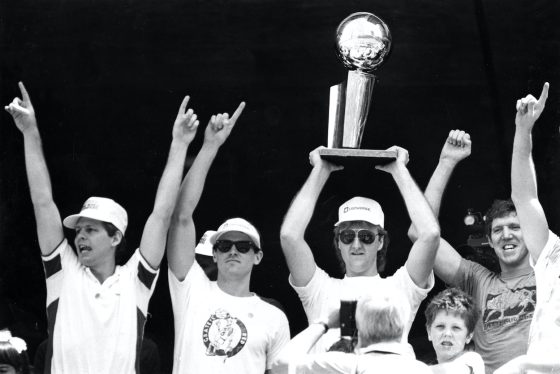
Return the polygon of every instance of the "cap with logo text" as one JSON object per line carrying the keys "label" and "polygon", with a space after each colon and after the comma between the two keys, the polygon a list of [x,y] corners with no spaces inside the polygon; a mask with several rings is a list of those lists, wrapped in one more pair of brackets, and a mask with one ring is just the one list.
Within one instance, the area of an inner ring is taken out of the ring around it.
{"label": "cap with logo text", "polygon": [[372,199],[361,197],[355,197],[342,204],[339,208],[338,222],[334,224],[337,226],[342,222],[355,221],[363,221],[368,222],[374,225],[378,225],[384,228],[384,214],[379,203]]}
{"label": "cap with logo text", "polygon": [[114,225],[124,236],[128,223],[128,219],[126,210],[112,199],[100,197],[91,197],[86,200],[81,209],[80,213],[68,216],[63,221],[64,226],[71,229],[74,229],[79,219],[83,217],[110,223]]}

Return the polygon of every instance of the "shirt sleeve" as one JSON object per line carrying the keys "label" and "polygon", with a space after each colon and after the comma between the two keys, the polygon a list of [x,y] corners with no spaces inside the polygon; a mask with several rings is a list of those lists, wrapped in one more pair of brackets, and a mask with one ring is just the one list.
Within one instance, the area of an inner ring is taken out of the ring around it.
{"label": "shirt sleeve", "polygon": [[80,264],[75,253],[72,248],[68,243],[67,239],[64,239],[52,253],[42,257],[43,266],[46,280],[47,296],[46,305],[48,306],[52,304],[55,300],[59,299],[61,294],[64,280],[68,272],[74,272],[79,270]]}
{"label": "shirt sleeve", "polygon": [[180,282],[168,267],[168,279],[173,311],[176,319],[183,320],[182,316],[185,312],[189,302],[199,294],[206,295],[210,292],[210,281],[198,263],[199,262],[194,261],[189,270],[185,278]]}
{"label": "shirt sleeve", "polygon": [[409,319],[406,330],[404,331],[403,338],[405,340],[414,320],[419,307],[421,303],[427,296],[433,287],[435,282],[434,274],[431,271],[428,281],[428,287],[424,288],[418,287],[411,278],[407,270],[406,265],[399,268],[389,279],[391,279],[394,287],[405,296],[410,309],[407,311],[409,315]]}
{"label": "shirt sleeve", "polygon": [[159,269],[153,269],[141,254],[139,249],[137,249],[125,265],[135,277],[135,286],[137,297],[137,306],[146,317],[148,308],[149,301],[155,289],[155,287],[159,273]]}
{"label": "shirt sleeve", "polygon": [[278,318],[275,318],[278,327],[273,336],[271,341],[270,346],[267,352],[267,370],[270,370],[274,361],[275,361],[281,351],[284,347],[290,340],[290,331],[289,324],[288,320],[286,316],[283,312],[279,310],[279,314]]}
{"label": "shirt sleeve", "polygon": [[[325,271],[318,267],[317,266],[315,272],[307,285],[300,287],[294,285],[291,276],[289,278],[289,283],[297,293],[301,301],[309,321],[323,317],[321,316],[322,312],[327,305],[329,301],[333,296],[333,289],[330,284],[331,278]],[[334,305],[338,306],[339,300],[337,299]]]}
{"label": "shirt sleeve", "polygon": [[547,242],[540,255],[536,262],[531,255],[530,257],[530,263],[533,268],[541,267],[546,263],[548,258],[552,256],[560,256],[560,246],[559,242],[560,240],[558,236],[549,230],[549,234]]}
{"label": "shirt sleeve", "polygon": [[452,285],[458,287],[470,295],[475,295],[479,285],[483,279],[487,279],[491,273],[490,271],[483,266],[474,262],[465,259],[461,259],[461,262],[458,270],[452,282]]}

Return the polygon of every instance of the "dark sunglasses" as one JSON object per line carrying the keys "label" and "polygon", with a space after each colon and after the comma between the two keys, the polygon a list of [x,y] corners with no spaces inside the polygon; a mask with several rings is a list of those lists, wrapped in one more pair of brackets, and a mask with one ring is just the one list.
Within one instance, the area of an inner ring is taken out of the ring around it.
{"label": "dark sunglasses", "polygon": [[357,233],[358,238],[362,243],[367,244],[372,244],[375,240],[375,238],[378,234],[370,230],[365,229],[355,230],[351,229],[347,229],[339,232],[339,238],[341,242],[345,244],[349,244],[354,241]]}
{"label": "dark sunglasses", "polygon": [[259,248],[251,241],[241,241],[221,240],[217,240],[213,247],[213,249],[218,251],[222,253],[226,253],[230,251],[234,244],[237,251],[243,254],[249,252],[252,248],[255,252],[259,252]]}

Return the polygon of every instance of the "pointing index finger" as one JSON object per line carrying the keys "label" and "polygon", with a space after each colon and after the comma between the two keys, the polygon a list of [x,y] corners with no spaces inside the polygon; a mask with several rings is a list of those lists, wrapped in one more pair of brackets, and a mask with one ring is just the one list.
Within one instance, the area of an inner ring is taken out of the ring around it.
{"label": "pointing index finger", "polygon": [[184,114],[188,103],[190,99],[190,96],[186,95],[188,96],[185,96],[180,106],[179,110],[179,114]]}
{"label": "pointing index finger", "polygon": [[540,102],[538,103],[544,104],[548,98],[549,84],[550,83],[546,82],[545,83],[543,86],[543,88],[540,96],[538,101]]}
{"label": "pointing index finger", "polygon": [[233,114],[230,122],[234,123],[236,122],[238,118],[241,114],[245,106],[245,102],[241,102],[237,109],[236,110]]}
{"label": "pointing index finger", "polygon": [[30,97],[22,81],[18,82],[18,85],[20,89],[23,99],[24,102],[29,103],[30,101]]}

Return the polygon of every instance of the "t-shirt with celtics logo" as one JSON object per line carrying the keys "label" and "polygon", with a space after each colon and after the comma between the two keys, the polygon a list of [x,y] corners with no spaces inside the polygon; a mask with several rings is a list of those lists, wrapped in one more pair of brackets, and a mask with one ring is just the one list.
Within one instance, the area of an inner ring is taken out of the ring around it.
{"label": "t-shirt with celtics logo", "polygon": [[175,330],[175,340],[173,373],[234,373],[261,374],[266,370],[271,368],[272,363],[281,349],[290,340],[288,320],[283,311],[258,295],[246,297],[236,297],[223,292],[214,281],[209,280],[199,265],[195,261],[184,280],[180,283],[171,271],[167,271],[174,314]]}

